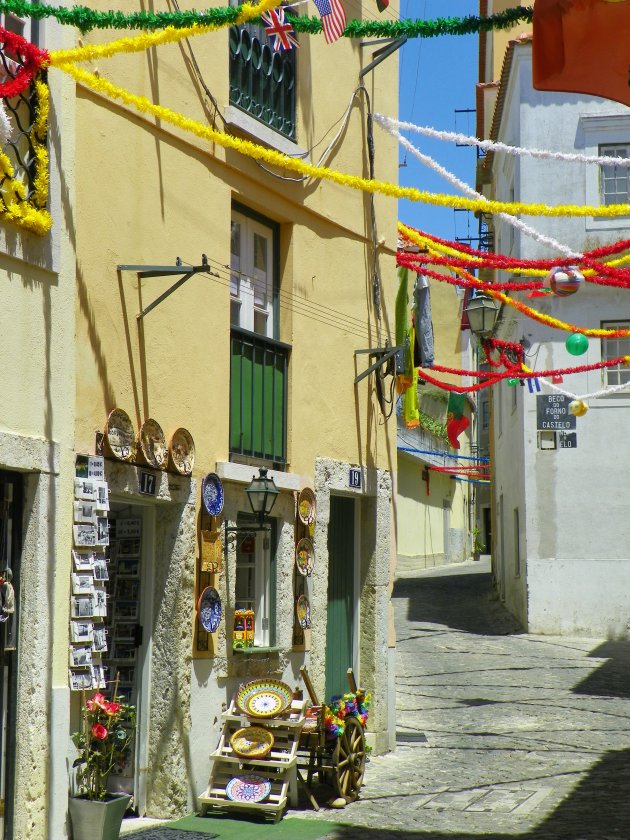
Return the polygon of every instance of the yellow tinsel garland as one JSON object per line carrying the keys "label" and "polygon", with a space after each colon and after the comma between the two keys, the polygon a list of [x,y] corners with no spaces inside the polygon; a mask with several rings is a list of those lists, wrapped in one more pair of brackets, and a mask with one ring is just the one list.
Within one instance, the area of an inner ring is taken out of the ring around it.
{"label": "yellow tinsel garland", "polygon": [[503,213],[549,216],[611,216],[630,215],[630,204],[609,205],[595,208],[587,206],[563,205],[552,207],[541,204],[510,203],[495,201],[485,201],[441,194],[435,194],[378,180],[349,175],[326,167],[314,165],[217,130],[153,103],[145,97],[136,95],[104,79],[70,64],[58,68],[93,90],[109,98],[117,99],[141,112],[148,113],[183,130],[226,148],[232,149],[256,160],[262,160],[268,164],[370,193],[378,193],[393,197],[440,206],[463,208],[475,211],[482,210],[487,213]]}
{"label": "yellow tinsel garland", "polygon": [[100,45],[89,45],[72,49],[55,51],[50,53],[50,65],[62,68],[65,64],[110,57],[119,53],[127,53],[143,51],[152,47],[168,43],[173,43],[189,37],[215,31],[228,26],[240,25],[258,16],[263,12],[279,5],[282,0],[261,0],[258,4],[247,3],[243,4],[241,12],[233,22],[202,25],[197,24],[184,28],[167,27],[163,30],[132,37],[123,38]]}

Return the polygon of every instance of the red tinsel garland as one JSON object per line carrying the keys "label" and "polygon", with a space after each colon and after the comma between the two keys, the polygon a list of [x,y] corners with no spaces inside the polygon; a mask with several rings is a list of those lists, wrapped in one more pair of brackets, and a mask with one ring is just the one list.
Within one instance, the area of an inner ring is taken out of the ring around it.
{"label": "red tinsel garland", "polygon": [[17,96],[29,86],[34,76],[45,62],[49,62],[50,58],[48,52],[29,42],[21,36],[0,27],[0,40],[3,52],[11,52],[18,56],[23,63],[18,68],[14,77],[0,84],[0,98],[11,98]]}

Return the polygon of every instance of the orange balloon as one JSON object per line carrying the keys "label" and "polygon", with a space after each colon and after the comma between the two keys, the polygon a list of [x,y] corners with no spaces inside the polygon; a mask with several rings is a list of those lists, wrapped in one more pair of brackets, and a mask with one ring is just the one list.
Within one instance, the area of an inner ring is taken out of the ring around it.
{"label": "orange balloon", "polygon": [[558,91],[596,95],[630,105],[630,55],[627,36],[630,29],[630,2],[626,0],[535,0],[533,20],[533,85],[536,90]]}

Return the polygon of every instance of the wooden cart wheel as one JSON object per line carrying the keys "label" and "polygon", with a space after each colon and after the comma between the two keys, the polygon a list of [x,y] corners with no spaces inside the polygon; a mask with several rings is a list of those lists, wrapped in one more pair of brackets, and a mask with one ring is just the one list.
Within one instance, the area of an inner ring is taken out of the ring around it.
{"label": "wooden cart wheel", "polygon": [[344,732],[337,740],[333,756],[334,782],[339,796],[345,798],[347,802],[354,801],[357,797],[363,781],[365,766],[365,740],[363,727],[355,717],[348,717],[345,721]]}

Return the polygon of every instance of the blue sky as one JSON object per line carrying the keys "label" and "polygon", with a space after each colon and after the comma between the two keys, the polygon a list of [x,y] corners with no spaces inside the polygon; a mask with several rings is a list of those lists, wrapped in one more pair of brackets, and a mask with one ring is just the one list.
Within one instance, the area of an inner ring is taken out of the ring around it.
{"label": "blue sky", "polygon": [[[455,114],[456,109],[474,109],[477,72],[478,38],[477,34],[465,36],[442,36],[430,39],[411,39],[400,49],[400,90],[399,119],[439,129],[474,134],[474,114]],[[472,214],[400,200],[399,205],[399,220],[451,241],[457,236],[471,235],[477,234],[477,221]],[[475,150],[406,132],[406,136],[415,145],[463,181],[474,185]],[[401,0],[401,18],[429,19],[478,15],[478,0]],[[454,187],[401,148],[400,162],[408,164],[399,169],[400,184],[437,193],[459,194]]]}

